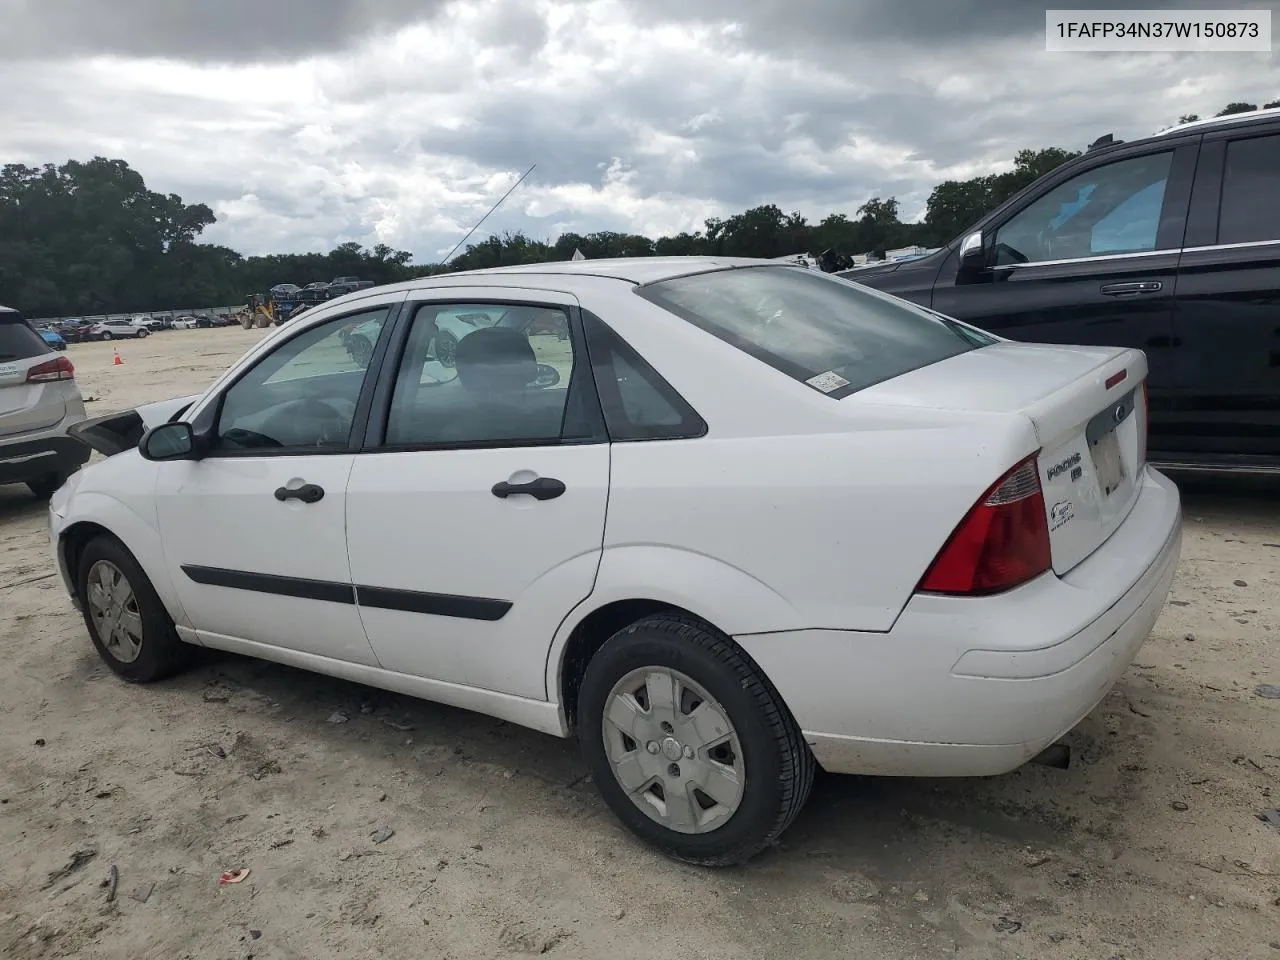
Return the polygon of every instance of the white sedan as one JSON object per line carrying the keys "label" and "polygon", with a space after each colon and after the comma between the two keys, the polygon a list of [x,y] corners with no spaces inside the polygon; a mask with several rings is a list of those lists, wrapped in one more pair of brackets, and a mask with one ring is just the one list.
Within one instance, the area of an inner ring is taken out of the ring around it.
{"label": "white sedan", "polygon": [[[999,775],[1040,756],[1108,694],[1150,632],[1169,590],[1181,544],[1177,488],[1145,463],[1145,356],[1132,349],[1015,344],[831,275],[762,260],[655,258],[546,264],[434,277],[360,292],[320,306],[265,338],[201,395],[89,422],[77,434],[108,457],[78,472],[51,500],[51,535],[62,576],[105,663],[128,681],[156,681],[185,665],[193,645],[247,654],[493,715],[561,737],[576,735],[604,799],[634,833],[679,859],[713,866],[743,861],[776,840],[804,805],[817,766],[836,773],[925,776]],[[447,366],[433,353],[439,316],[466,312],[494,318],[457,341]],[[343,337],[359,327],[373,348],[353,356]]]}

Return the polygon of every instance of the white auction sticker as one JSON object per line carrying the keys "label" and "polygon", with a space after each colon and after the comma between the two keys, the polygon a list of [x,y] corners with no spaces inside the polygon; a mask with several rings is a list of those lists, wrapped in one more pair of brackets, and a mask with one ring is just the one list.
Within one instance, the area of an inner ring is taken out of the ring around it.
{"label": "white auction sticker", "polygon": [[850,382],[833,371],[828,371],[807,379],[806,383],[824,393],[830,393],[845,386]]}

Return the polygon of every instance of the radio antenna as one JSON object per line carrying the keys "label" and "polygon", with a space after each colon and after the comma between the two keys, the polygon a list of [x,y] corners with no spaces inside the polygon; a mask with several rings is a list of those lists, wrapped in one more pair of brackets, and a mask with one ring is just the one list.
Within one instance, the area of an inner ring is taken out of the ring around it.
{"label": "radio antenna", "polygon": [[485,221],[529,175],[536,168],[536,163],[530,166],[525,172],[502,196],[455,246],[445,258],[441,261],[442,265],[446,265],[457,251],[474,233]]}

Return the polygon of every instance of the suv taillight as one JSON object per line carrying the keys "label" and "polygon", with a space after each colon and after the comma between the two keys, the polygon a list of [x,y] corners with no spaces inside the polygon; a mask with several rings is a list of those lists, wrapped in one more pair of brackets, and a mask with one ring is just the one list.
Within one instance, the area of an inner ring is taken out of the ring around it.
{"label": "suv taillight", "polygon": [[1040,484],[1037,457],[1033,455],[1015,466],[984,494],[952,534],[921,581],[918,589],[924,592],[973,596],[997,593],[1019,585],[1049,570],[1051,566],[1050,540],[1043,495]]}
{"label": "suv taillight", "polygon": [[31,367],[27,372],[26,383],[41,383],[74,379],[74,367],[70,360],[63,356]]}

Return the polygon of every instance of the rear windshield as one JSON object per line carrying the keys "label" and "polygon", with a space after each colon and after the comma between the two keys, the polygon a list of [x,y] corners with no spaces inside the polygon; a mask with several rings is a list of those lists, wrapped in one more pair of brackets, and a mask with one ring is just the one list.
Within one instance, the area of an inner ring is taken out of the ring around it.
{"label": "rear windshield", "polygon": [[641,296],[790,376],[836,398],[930,364],[996,342],[995,338],[908,303],[822,273],[794,267],[754,267],[711,271],[657,282],[636,288]]}
{"label": "rear windshield", "polygon": [[20,361],[38,357],[50,352],[51,348],[18,314],[6,311],[0,311],[0,362]]}

